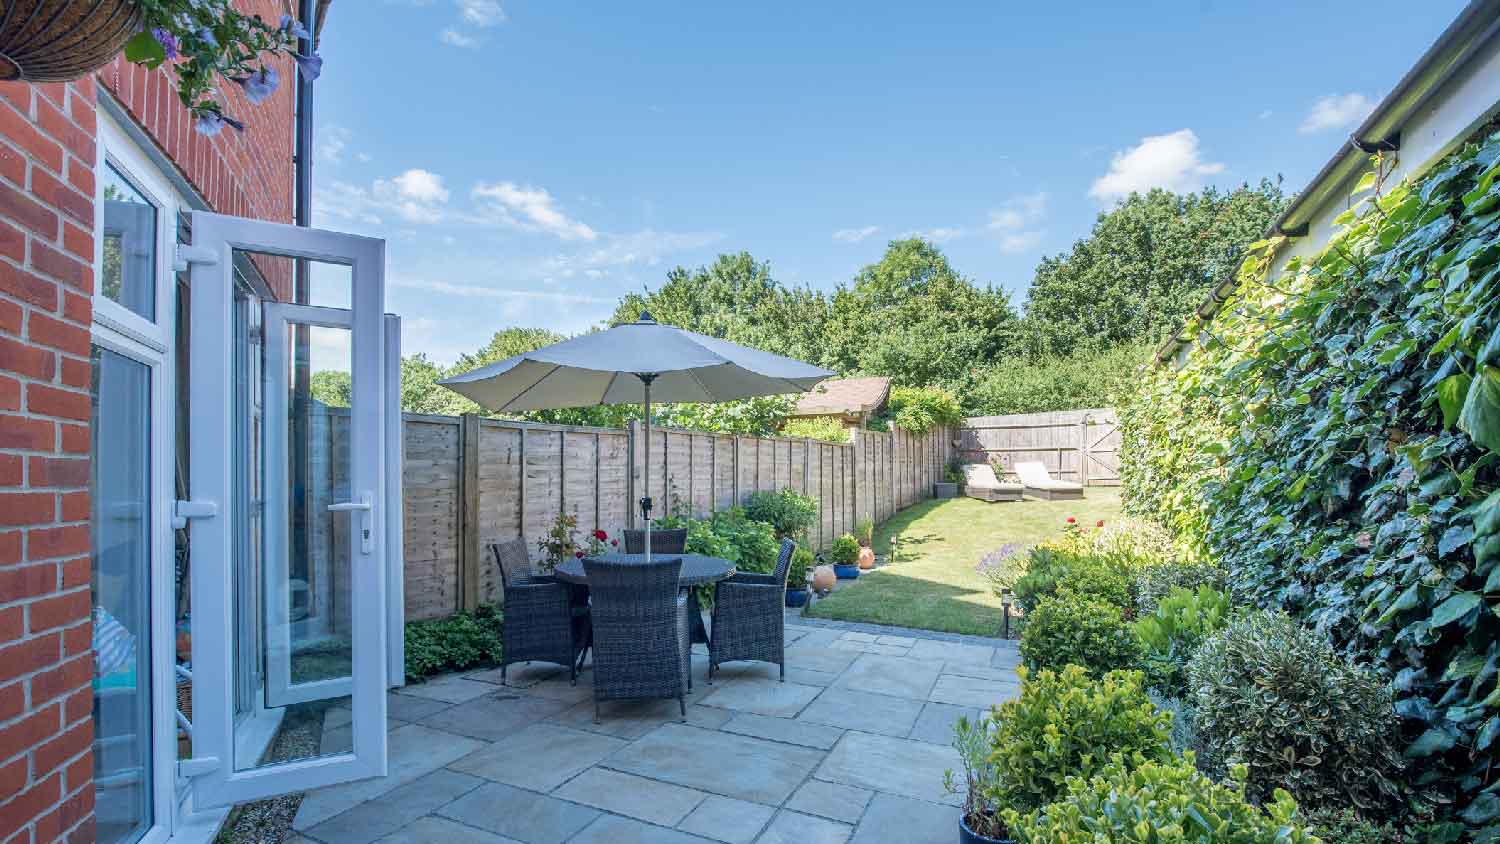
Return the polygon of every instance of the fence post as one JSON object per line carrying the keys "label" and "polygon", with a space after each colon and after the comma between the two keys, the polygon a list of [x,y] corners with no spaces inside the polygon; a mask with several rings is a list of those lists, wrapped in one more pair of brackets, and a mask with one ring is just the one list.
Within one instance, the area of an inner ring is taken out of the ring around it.
{"label": "fence post", "polygon": [[731,506],[738,506],[741,504],[740,491],[740,437],[737,433],[732,439],[733,457],[732,465],[733,475],[733,482],[732,493],[733,497]]}
{"label": "fence post", "polygon": [[480,417],[469,412],[460,416],[460,432],[459,469],[461,501],[458,526],[459,548],[458,608],[470,612],[479,605],[481,553],[481,540],[479,526]]}
{"label": "fence post", "polygon": [[626,497],[625,507],[626,515],[626,527],[633,530],[636,526],[635,517],[635,461],[636,439],[636,422],[630,421],[626,427],[627,447]]}
{"label": "fence post", "polygon": [[1079,483],[1085,486],[1089,485],[1088,463],[1089,459],[1089,437],[1088,433],[1089,417],[1088,412],[1081,413],[1079,424]]}

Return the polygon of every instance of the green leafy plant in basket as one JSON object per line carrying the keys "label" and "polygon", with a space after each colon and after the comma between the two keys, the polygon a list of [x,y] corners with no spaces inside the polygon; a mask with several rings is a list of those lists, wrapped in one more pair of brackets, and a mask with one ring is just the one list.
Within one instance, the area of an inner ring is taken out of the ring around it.
{"label": "green leafy plant in basket", "polygon": [[225,112],[226,104],[218,88],[220,78],[238,85],[248,103],[257,104],[272,96],[280,85],[280,72],[270,57],[286,55],[306,78],[313,81],[321,74],[322,60],[315,52],[299,52],[299,41],[312,41],[312,36],[298,19],[285,13],[274,26],[258,16],[237,11],[233,0],[138,0],[144,13],[144,28],[124,45],[125,60],[153,69],[169,63],[178,80],[176,86],[180,102],[192,112],[196,131],[212,137],[226,125],[241,129],[244,123]]}

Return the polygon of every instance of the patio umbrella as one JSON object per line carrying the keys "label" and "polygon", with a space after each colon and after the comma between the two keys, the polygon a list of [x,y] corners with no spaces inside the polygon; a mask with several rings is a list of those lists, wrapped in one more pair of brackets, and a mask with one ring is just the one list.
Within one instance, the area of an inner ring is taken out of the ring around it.
{"label": "patio umbrella", "polygon": [[759,396],[806,392],[835,373],[803,362],[657,323],[646,311],[637,321],[590,333],[503,360],[438,382],[496,413],[640,402],[644,405],[646,496],[639,501],[646,524],[646,553],[649,560],[651,524],[650,473],[650,409],[653,398],[660,402],[720,402]]}

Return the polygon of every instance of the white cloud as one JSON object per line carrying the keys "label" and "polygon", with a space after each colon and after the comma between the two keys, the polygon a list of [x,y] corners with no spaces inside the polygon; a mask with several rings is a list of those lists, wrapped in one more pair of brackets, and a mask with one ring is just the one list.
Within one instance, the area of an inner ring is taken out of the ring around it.
{"label": "white cloud", "polygon": [[467,23],[481,27],[489,27],[505,22],[507,17],[498,0],[456,0],[462,19]]}
{"label": "white cloud", "polygon": [[336,125],[328,125],[319,132],[315,151],[318,159],[333,164],[341,163],[343,154],[352,134],[347,128]]}
{"label": "white cloud", "polygon": [[479,182],[471,192],[471,196],[485,206],[481,211],[479,221],[511,226],[525,230],[546,232],[565,240],[595,240],[598,234],[589,226],[564,214],[556,205],[554,197],[545,189],[531,186],[522,186],[509,181],[490,183]]}
{"label": "white cloud", "polygon": [[917,237],[930,241],[935,244],[941,244],[964,236],[968,233],[964,228],[950,227],[937,227],[929,229],[908,231],[901,236],[908,238]]}
{"label": "white cloud", "polygon": [[858,228],[845,228],[834,232],[832,236],[834,240],[847,243],[857,243],[877,233],[880,229],[876,226],[867,226]]}
{"label": "white cloud", "polygon": [[1202,186],[1204,177],[1225,171],[1225,164],[1203,161],[1200,156],[1199,139],[1191,129],[1183,129],[1169,134],[1145,137],[1135,146],[1116,152],[1112,157],[1109,171],[1092,184],[1089,195],[1103,201],[1107,201],[1154,188],[1163,188],[1178,192],[1192,191]]}
{"label": "white cloud", "polygon": [[1361,93],[1350,93],[1324,96],[1316,100],[1297,131],[1306,134],[1343,127],[1361,120],[1373,110],[1375,102]]}
{"label": "white cloud", "polygon": [[383,224],[385,215],[393,214],[405,222],[429,224],[439,222],[447,217],[445,205],[450,195],[440,175],[414,167],[390,179],[377,179],[367,188],[336,180],[327,186],[320,185],[314,207],[317,215],[375,225]]}
{"label": "white cloud", "polygon": [[478,39],[460,32],[452,28],[447,28],[442,30],[439,36],[441,42],[448,45],[464,49],[472,49],[478,47],[480,43]]}
{"label": "white cloud", "polygon": [[392,277],[390,287],[459,296],[501,299],[520,299],[551,302],[561,304],[596,304],[615,301],[615,299],[581,294],[507,288],[496,288],[470,284],[457,284],[443,281],[397,277]]}
{"label": "white cloud", "polygon": [[633,233],[617,235],[604,235],[602,246],[577,253],[556,255],[546,260],[544,267],[545,272],[563,278],[570,278],[581,272],[590,278],[589,271],[638,266],[657,266],[668,254],[705,247],[723,239],[723,234],[716,232],[659,232],[651,228]]}
{"label": "white cloud", "polygon": [[418,168],[414,168],[403,172],[392,180],[401,198],[424,203],[439,203],[446,202],[450,195],[440,175]]}
{"label": "white cloud", "polygon": [[1006,253],[1024,252],[1039,243],[1045,233],[1035,226],[1045,214],[1049,197],[1046,191],[1011,197],[998,209],[990,211],[990,220],[987,227],[990,231],[998,233],[1000,250]]}
{"label": "white cloud", "polygon": [[1263,120],[1268,119],[1273,116],[1274,112],[1271,109],[1267,109],[1260,112],[1259,119]]}

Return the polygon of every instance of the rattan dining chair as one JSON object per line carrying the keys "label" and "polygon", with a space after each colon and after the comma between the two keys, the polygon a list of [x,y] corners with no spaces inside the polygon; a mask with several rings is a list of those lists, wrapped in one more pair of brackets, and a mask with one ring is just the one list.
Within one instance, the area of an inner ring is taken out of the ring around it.
{"label": "rattan dining chair", "polygon": [[506,668],[513,663],[536,661],[567,664],[570,674],[570,682],[576,685],[579,657],[587,642],[588,606],[576,606],[571,587],[550,577],[532,574],[526,542],[522,537],[490,545],[501,576],[503,593],[503,651],[501,661],[502,683],[506,678]]}
{"label": "rattan dining chair", "polygon": [[685,719],[685,694],[691,690],[688,601],[679,588],[681,558],[661,558],[648,563],[627,563],[585,558],[582,563],[589,583],[593,639],[595,722],[599,722],[600,702],[610,700],[654,698],[676,698]]}
{"label": "rattan dining chair", "polygon": [[717,667],[728,661],[748,660],[770,662],[779,665],[781,682],[785,682],[785,661],[784,598],[791,560],[797,545],[790,539],[783,539],[774,572],[770,574],[740,573],[716,584],[709,648],[709,683]]}
{"label": "rattan dining chair", "polygon": [[[682,529],[652,530],[652,554],[686,554],[687,529]],[[623,530],[626,553],[641,554],[645,552],[645,530]]]}

